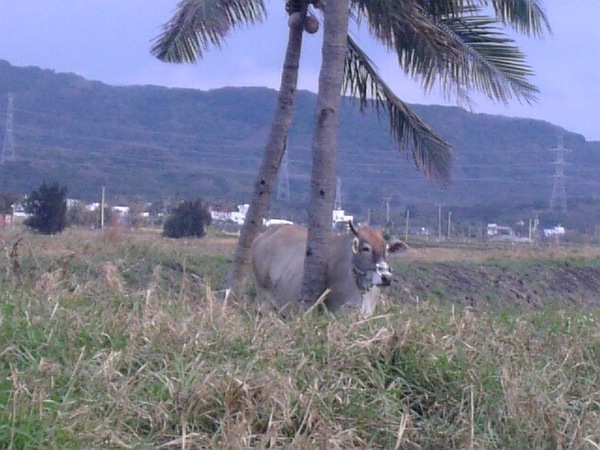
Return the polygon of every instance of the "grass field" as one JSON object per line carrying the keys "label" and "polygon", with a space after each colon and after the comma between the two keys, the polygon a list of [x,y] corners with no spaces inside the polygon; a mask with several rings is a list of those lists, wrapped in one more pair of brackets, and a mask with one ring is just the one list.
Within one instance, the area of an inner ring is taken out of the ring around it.
{"label": "grass field", "polygon": [[[351,313],[335,317],[314,313],[285,320],[267,312],[259,312],[252,301],[251,286],[247,304],[222,306],[222,288],[236,239],[214,235],[198,240],[169,240],[154,232],[127,232],[115,229],[103,233],[73,229],[54,237],[12,232],[2,235],[0,315],[0,449],[94,448],[237,449],[241,448],[508,449],[598,449],[600,444],[600,308],[571,308],[555,303],[537,308],[521,308],[518,304],[489,310],[433,301],[414,302],[406,292],[366,321]],[[567,261],[595,265],[599,255],[595,249],[464,249],[416,247],[403,263],[474,264],[519,262],[519,270],[544,261]]]}

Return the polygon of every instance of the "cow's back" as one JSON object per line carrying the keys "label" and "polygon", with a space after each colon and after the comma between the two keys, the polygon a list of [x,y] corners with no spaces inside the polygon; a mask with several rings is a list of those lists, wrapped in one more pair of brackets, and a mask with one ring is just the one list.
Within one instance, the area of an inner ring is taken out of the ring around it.
{"label": "cow's back", "polygon": [[304,268],[304,255],[306,246],[307,232],[305,228],[294,225],[278,225],[269,228],[255,239],[251,249],[253,270],[258,301],[270,304],[285,314],[289,308],[284,306],[294,304],[300,299]]}

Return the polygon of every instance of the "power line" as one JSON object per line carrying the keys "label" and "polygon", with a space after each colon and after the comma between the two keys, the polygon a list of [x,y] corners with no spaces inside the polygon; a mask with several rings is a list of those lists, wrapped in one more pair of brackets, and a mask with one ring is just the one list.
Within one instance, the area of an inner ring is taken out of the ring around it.
{"label": "power line", "polygon": [[563,212],[567,211],[564,168],[565,164],[565,153],[572,151],[563,147],[563,136],[558,136],[558,144],[556,148],[549,150],[556,153],[556,161],[552,163],[555,164],[555,171],[553,188],[550,201],[550,210],[553,211],[556,209]]}
{"label": "power line", "polygon": [[336,191],[334,203],[334,209],[337,210],[341,210],[342,208],[341,193],[341,178],[337,176],[336,181]]}

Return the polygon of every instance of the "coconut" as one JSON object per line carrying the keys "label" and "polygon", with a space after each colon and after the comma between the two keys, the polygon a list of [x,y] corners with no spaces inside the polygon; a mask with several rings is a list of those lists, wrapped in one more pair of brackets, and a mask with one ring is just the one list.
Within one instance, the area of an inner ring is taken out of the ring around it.
{"label": "coconut", "polygon": [[316,33],[318,31],[319,27],[319,22],[317,18],[313,15],[309,13],[306,17],[304,25],[304,29],[307,33],[312,34]]}
{"label": "coconut", "polygon": [[300,12],[295,12],[291,14],[290,13],[288,20],[288,26],[291,28],[296,27],[300,27],[302,23],[302,17]]}

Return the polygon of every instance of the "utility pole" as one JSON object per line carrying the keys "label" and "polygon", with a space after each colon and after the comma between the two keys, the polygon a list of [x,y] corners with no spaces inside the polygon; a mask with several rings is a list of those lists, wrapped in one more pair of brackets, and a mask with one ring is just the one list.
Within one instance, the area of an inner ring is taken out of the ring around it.
{"label": "utility pole", "polygon": [[409,242],[408,241],[409,224],[410,212],[410,211],[407,207],[406,213],[405,232],[405,243]]}
{"label": "utility pole", "polygon": [[441,241],[442,239],[442,204],[436,204],[437,207],[438,205],[438,241]]}
{"label": "utility pole", "polygon": [[387,228],[389,227],[390,219],[390,202],[392,198],[393,197],[385,197],[384,199],[385,207],[386,227]]}
{"label": "utility pole", "polygon": [[6,116],[5,131],[2,153],[0,159],[0,164],[3,164],[7,159],[13,160],[15,159],[14,138],[13,128],[14,104],[13,105],[14,97],[14,93],[8,93],[7,114]]}
{"label": "utility pole", "polygon": [[451,216],[452,214],[450,210],[448,213],[447,236],[447,238],[450,239],[451,235]]}
{"label": "utility pole", "polygon": [[539,224],[539,215],[541,211],[537,210],[533,211],[532,211],[535,215],[534,219],[532,220],[531,233],[531,238],[533,239],[537,231]]}
{"label": "utility pole", "polygon": [[100,220],[101,230],[105,229],[104,228],[104,218],[105,198],[105,186],[102,186],[101,191],[101,213]]}

